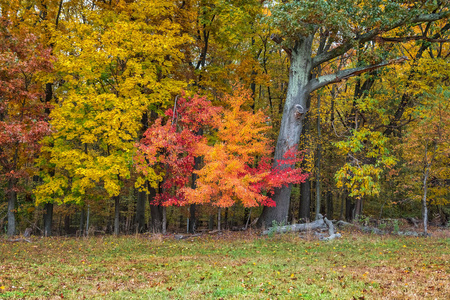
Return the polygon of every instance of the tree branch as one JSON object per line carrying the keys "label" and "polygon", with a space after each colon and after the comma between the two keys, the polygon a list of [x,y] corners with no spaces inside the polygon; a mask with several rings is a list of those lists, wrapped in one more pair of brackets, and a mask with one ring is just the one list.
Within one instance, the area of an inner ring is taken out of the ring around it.
{"label": "tree branch", "polygon": [[422,36],[411,36],[409,37],[379,37],[379,40],[383,42],[403,42],[417,40],[422,40],[430,42],[436,42],[441,43],[450,42],[450,39],[436,39],[428,37]]}
{"label": "tree branch", "polygon": [[388,61],[384,61],[378,64],[366,66],[359,67],[350,69],[346,69],[333,74],[324,75],[314,79],[310,80],[307,86],[307,91],[310,93],[320,88],[329,84],[338,82],[358,75],[367,72],[386,66],[391,64],[398,63],[408,60],[406,56],[403,56],[398,58],[389,60]]}
{"label": "tree branch", "polygon": [[376,28],[367,32],[363,34],[357,34],[355,38],[346,42],[339,46],[321,54],[314,57],[312,61],[312,69],[323,63],[330,60],[335,58],[345,53],[352,48],[355,42],[364,43],[374,39],[375,37],[384,32],[387,32],[394,29],[407,24],[412,24],[419,23],[436,21],[444,18],[450,16],[450,11],[443,11],[445,12],[420,15],[412,18],[408,18],[400,20],[387,27],[382,27]]}

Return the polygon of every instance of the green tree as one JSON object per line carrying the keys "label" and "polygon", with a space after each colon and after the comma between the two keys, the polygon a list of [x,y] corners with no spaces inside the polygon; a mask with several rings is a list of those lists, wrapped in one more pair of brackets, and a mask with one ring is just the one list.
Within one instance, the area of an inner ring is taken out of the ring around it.
{"label": "green tree", "polygon": [[[344,55],[353,48],[360,47],[368,43],[375,43],[377,38],[382,35],[393,34],[395,30],[420,23],[434,21],[447,17],[450,13],[448,9],[448,1],[438,2],[421,1],[407,4],[399,1],[373,1],[357,2],[344,0],[328,1],[305,1],[284,1],[280,3],[274,3],[271,7],[271,16],[267,18],[279,29],[280,34],[274,37],[276,41],[281,42],[290,53],[291,57],[289,85],[283,112],[280,131],[275,152],[275,160],[282,158],[287,151],[298,143],[303,125],[303,119],[308,110],[308,99],[311,93],[320,88],[349,78],[405,59],[379,56],[372,60],[368,60],[352,67],[319,76],[313,71],[325,63]],[[274,198],[277,207],[265,207],[259,220],[259,224],[269,226],[273,221],[285,222],[287,218],[291,191],[291,187],[283,187],[276,190]]]}

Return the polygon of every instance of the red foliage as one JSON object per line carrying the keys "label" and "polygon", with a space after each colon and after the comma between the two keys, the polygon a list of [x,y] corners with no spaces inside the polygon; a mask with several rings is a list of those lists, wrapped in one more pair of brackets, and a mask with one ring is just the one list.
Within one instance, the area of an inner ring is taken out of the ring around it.
{"label": "red foliage", "polygon": [[[22,177],[29,176],[33,162],[40,149],[39,141],[50,132],[48,121],[46,121],[45,104],[43,100],[43,84],[39,82],[39,75],[46,72],[50,72],[52,67],[50,50],[44,48],[39,44],[35,35],[27,32],[15,32],[6,19],[0,19],[0,122],[0,178],[15,182]],[[14,192],[18,187],[14,186]]]}
{"label": "red foliage", "polygon": [[174,205],[179,206],[187,204],[183,189],[182,188],[188,185],[192,174],[194,170],[194,159],[198,154],[198,146],[206,144],[206,139],[197,134],[198,130],[207,126],[213,126],[217,121],[217,114],[221,109],[214,106],[204,97],[195,96],[191,98],[187,98],[183,96],[177,99],[175,108],[166,111],[166,115],[170,117],[164,126],[162,118],[158,118],[152,126],[144,133],[144,137],[138,146],[138,154],[136,158],[136,169],[154,186],[159,183],[162,191],[153,199],[153,204],[158,205],[170,206]]}

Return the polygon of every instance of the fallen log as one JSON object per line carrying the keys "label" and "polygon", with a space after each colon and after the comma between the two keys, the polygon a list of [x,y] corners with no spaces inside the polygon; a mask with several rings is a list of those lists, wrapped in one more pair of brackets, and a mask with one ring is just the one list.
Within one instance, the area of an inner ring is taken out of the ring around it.
{"label": "fallen log", "polygon": [[328,228],[324,220],[322,215],[320,215],[318,220],[315,220],[314,222],[302,224],[296,224],[280,226],[275,226],[271,227],[267,230],[263,231],[262,235],[267,235],[270,233],[278,233],[297,232],[304,231],[323,230],[327,230]]}
{"label": "fallen log", "polygon": [[342,237],[341,236],[341,234],[335,232],[335,229],[333,223],[325,217],[324,220],[329,229],[329,236],[327,237],[323,237],[319,240],[327,241]]}
{"label": "fallen log", "polygon": [[319,214],[318,219],[313,222],[309,223],[301,224],[297,224],[281,226],[276,226],[272,227],[267,230],[263,231],[262,235],[267,235],[273,233],[299,232],[308,231],[323,231],[328,230],[329,236],[325,237],[321,234],[319,234],[319,239],[325,241],[330,240],[341,237],[341,234],[335,232],[335,229],[333,223],[325,217]]}

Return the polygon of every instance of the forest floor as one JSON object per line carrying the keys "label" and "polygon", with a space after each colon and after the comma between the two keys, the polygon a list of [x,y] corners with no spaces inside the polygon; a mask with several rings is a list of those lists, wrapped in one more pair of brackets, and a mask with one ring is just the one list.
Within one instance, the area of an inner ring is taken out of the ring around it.
{"label": "forest floor", "polygon": [[302,238],[293,233],[262,237],[253,232],[210,234],[178,240],[172,235],[103,236],[86,238],[44,238],[32,237],[33,243],[22,242],[11,243],[4,237],[0,239],[0,298],[51,299],[67,298],[73,299],[292,299],[446,299],[450,293],[450,230],[435,229],[433,236],[428,238],[416,237],[381,236],[344,231],[342,238],[326,242],[318,241],[312,234]]}

